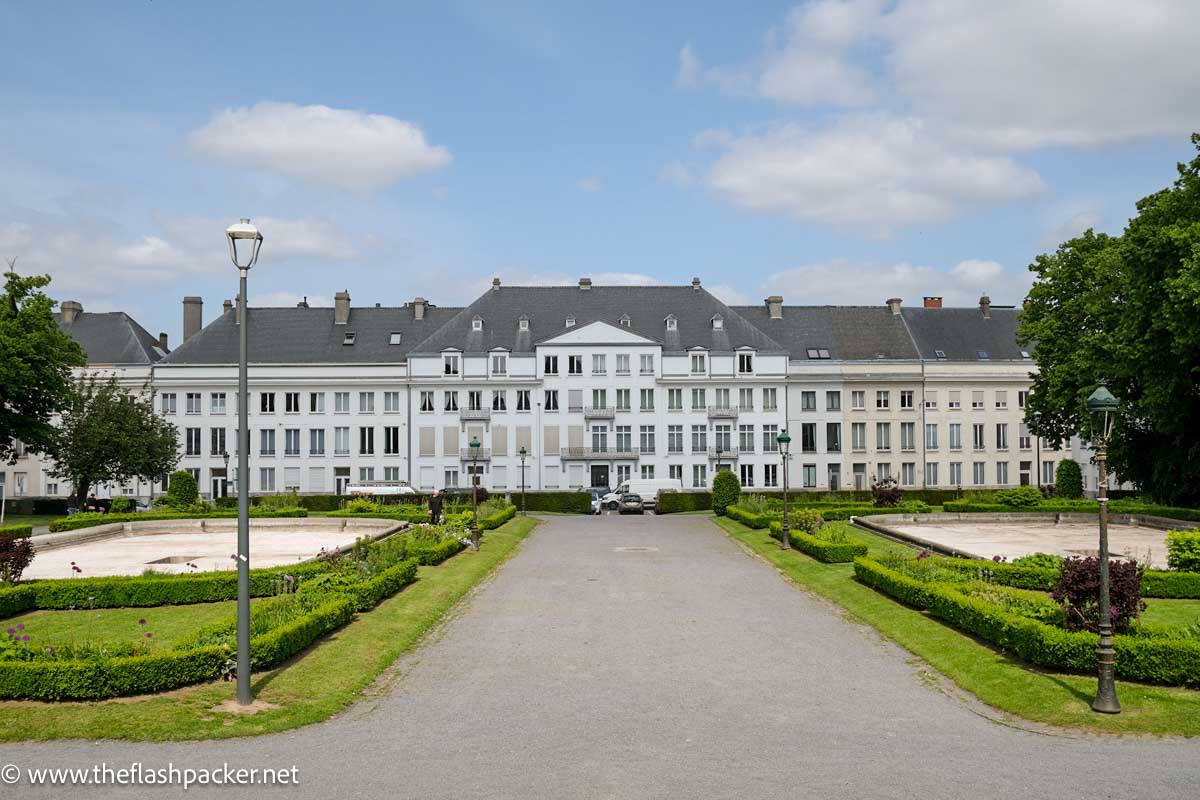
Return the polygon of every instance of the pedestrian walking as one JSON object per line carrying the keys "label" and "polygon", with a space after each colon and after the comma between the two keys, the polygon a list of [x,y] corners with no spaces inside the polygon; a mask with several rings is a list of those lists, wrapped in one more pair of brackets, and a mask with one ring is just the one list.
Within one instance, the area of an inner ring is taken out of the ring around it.
{"label": "pedestrian walking", "polygon": [[440,491],[435,490],[428,500],[430,519],[430,523],[436,525],[441,521],[443,514],[443,498]]}

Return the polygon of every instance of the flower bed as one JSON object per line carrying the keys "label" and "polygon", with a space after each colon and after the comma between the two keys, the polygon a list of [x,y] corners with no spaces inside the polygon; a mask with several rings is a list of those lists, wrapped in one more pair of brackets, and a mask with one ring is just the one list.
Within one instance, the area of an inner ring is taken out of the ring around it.
{"label": "flower bed", "polygon": [[[869,549],[865,543],[848,537],[841,536],[834,540],[821,537],[820,532],[812,534],[793,529],[789,533],[789,541],[794,548],[824,563],[849,563],[857,557],[866,555]],[[780,521],[770,521],[770,535],[777,540],[782,539],[782,526]]]}

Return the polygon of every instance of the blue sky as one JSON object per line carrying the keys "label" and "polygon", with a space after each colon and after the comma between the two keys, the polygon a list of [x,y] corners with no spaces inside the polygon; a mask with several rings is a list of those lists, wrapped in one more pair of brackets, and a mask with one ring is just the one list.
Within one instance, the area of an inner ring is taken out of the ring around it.
{"label": "blue sky", "polygon": [[236,290],[236,273],[226,255],[222,229],[242,215],[258,221],[266,239],[251,285],[252,304],[330,303],[335,290],[349,289],[355,304],[400,304],[418,294],[443,305],[467,302],[499,275],[504,282],[685,282],[696,276],[728,302],[757,302],[775,292],[791,303],[880,303],[894,294],[913,304],[932,294],[963,305],[987,290],[996,303],[1020,303],[1033,257],[1089,226],[1118,233],[1142,196],[1168,184],[1192,151],[1187,134],[1200,127],[1200,79],[1189,58],[1200,5],[1188,2],[1089,2],[1086,16],[1069,0],[982,4],[949,0],[673,5],[536,3],[407,5],[355,3],[336,13],[326,4],[24,3],[0,0],[4,67],[0,71],[0,253],[24,271],[50,272],[57,299],[79,298],[91,310],[123,309],[178,343],[182,295],[203,295],[207,321]]}

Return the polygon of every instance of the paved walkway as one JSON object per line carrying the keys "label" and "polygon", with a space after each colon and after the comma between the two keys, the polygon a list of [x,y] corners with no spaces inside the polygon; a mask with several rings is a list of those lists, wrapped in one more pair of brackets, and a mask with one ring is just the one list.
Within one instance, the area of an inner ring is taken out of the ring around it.
{"label": "paved walkway", "polygon": [[[1006,727],[974,714],[964,703],[922,683],[907,654],[789,585],[701,517],[552,518],[440,634],[404,662],[404,673],[388,694],[328,723],[267,738],[182,744],[72,743],[0,745],[0,764],[84,766],[100,761],[203,766],[226,761],[239,766],[299,765],[301,787],[254,792],[293,798],[710,798],[883,797],[1158,798],[1194,796],[1200,769],[1200,742],[1049,736]],[[40,793],[22,785],[5,796],[67,796],[62,790]],[[125,789],[105,796],[158,797],[159,791]],[[94,790],[75,791],[71,798],[98,796]]]}

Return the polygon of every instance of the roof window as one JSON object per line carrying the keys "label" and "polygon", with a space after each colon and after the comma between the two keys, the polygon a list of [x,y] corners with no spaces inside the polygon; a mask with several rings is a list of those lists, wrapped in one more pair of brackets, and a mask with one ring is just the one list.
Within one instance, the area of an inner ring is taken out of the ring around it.
{"label": "roof window", "polygon": [[572,316],[567,316],[565,322],[565,327],[567,328],[574,327],[576,323],[576,319]]}
{"label": "roof window", "polygon": [[1032,357],[1028,350],[1021,350],[1021,357],[1024,359],[1031,359]]}
{"label": "roof window", "polygon": [[946,355],[945,351],[939,349],[935,351],[935,357],[940,360],[946,360]]}
{"label": "roof window", "polygon": [[528,317],[523,315],[519,319],[519,331],[529,331],[529,321]]}
{"label": "roof window", "polygon": [[483,331],[483,321],[481,317],[475,316],[472,321],[472,331]]}
{"label": "roof window", "polygon": [[352,345],[355,343],[356,335],[355,331],[348,331],[344,334],[343,345]]}
{"label": "roof window", "polygon": [[989,360],[990,357],[987,351],[983,350],[978,350],[977,353],[979,360]]}
{"label": "roof window", "polygon": [[631,327],[631,319],[628,314],[623,314],[619,320],[620,325],[628,328]]}
{"label": "roof window", "polygon": [[389,336],[389,345],[400,345],[402,336],[400,332],[391,332]]}
{"label": "roof window", "polygon": [[824,348],[808,348],[806,352],[809,359],[830,359],[831,355],[829,350]]}
{"label": "roof window", "polygon": [[714,315],[712,318],[712,329],[717,330],[723,329],[723,318],[719,315]]}
{"label": "roof window", "polygon": [[677,330],[677,319],[674,315],[670,315],[665,319],[666,325],[666,329],[669,331],[673,331]]}

